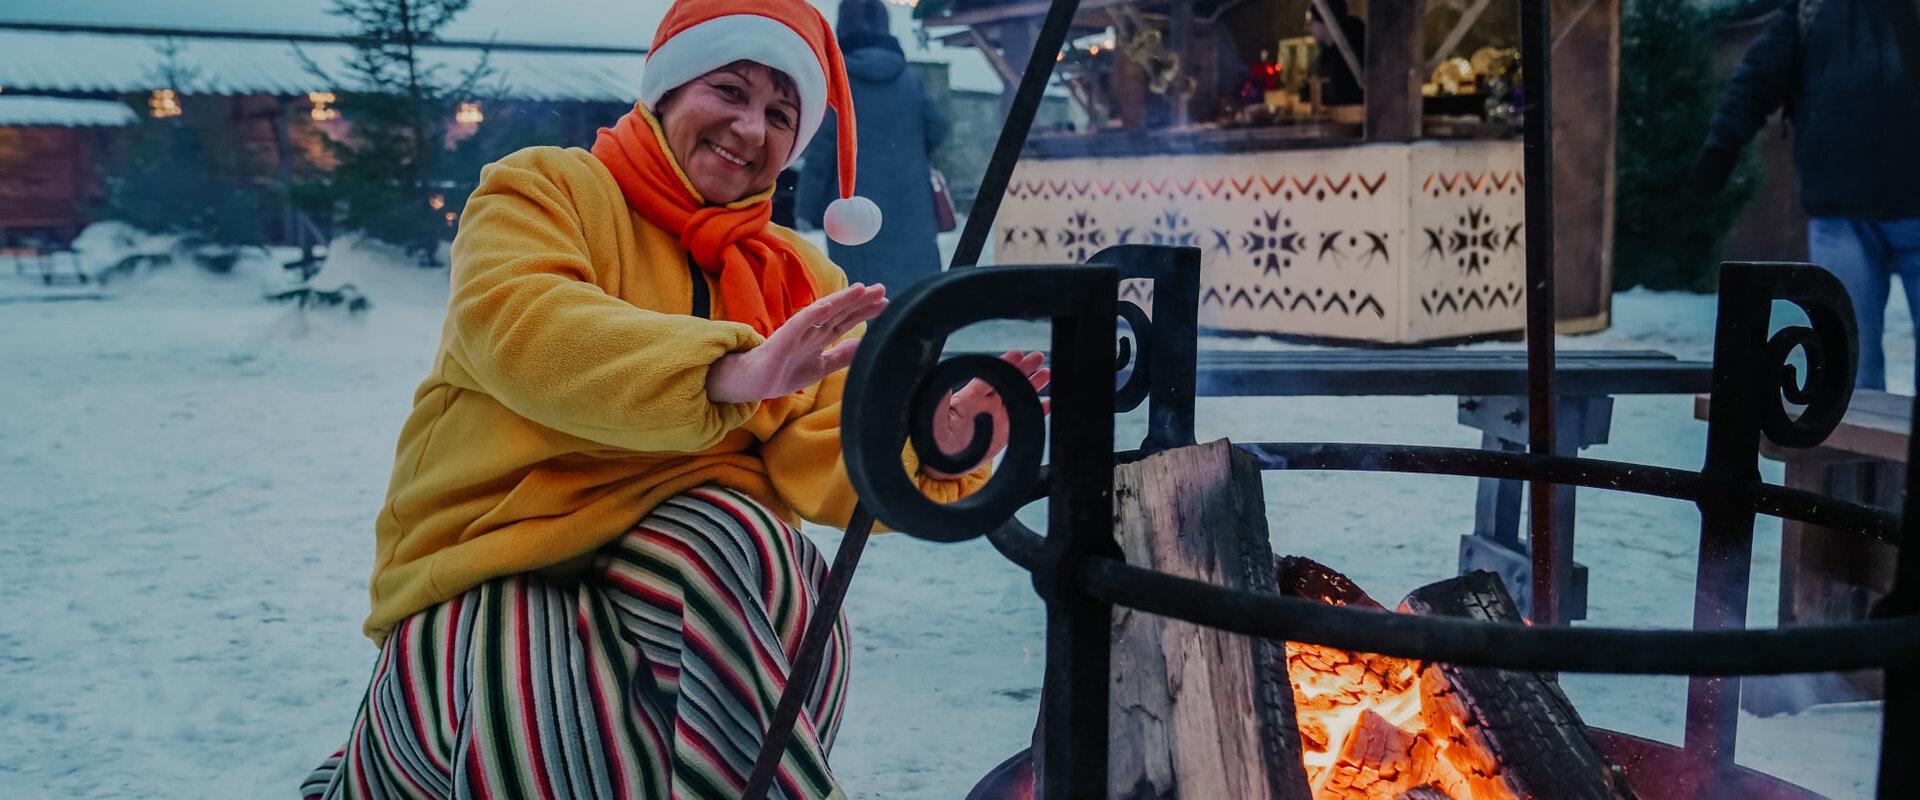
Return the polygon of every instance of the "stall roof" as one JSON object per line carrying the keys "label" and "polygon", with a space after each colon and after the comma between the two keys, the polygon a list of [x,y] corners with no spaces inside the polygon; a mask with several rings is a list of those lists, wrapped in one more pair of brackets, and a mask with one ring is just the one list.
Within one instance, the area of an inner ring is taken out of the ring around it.
{"label": "stall roof", "polygon": [[132,124],[138,120],[132,109],[118,101],[0,95],[0,127],[13,126],[45,126],[76,127],[99,126],[112,127]]}
{"label": "stall roof", "polygon": [[[123,93],[171,87],[185,93],[293,95],[350,88],[351,74],[344,68],[355,50],[339,37],[237,33],[182,32],[178,34],[25,29],[0,22],[0,86],[10,90],[50,93]],[[485,55],[505,96],[517,100],[630,102],[636,96],[645,50],[494,43],[490,50],[474,44],[424,47],[427,60],[452,74],[472,67]],[[170,81],[164,77],[170,69],[165,49],[176,48],[171,67],[181,78]],[[333,80],[317,76],[308,61]]]}

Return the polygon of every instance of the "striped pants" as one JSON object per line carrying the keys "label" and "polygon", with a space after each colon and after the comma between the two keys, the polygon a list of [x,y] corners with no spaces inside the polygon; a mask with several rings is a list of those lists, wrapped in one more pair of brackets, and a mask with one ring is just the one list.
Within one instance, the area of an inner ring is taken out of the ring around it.
{"label": "striped pants", "polygon": [[[785,682],[828,566],[811,543],[756,502],[732,490],[708,486],[676,496],[598,552],[590,575],[573,584],[524,573],[495,580],[404,620],[386,639],[347,744],[303,783],[303,798],[574,798],[704,800],[739,797]],[[825,761],[843,709],[847,676],[846,622],[841,618],[769,797],[796,800],[844,798]]]}

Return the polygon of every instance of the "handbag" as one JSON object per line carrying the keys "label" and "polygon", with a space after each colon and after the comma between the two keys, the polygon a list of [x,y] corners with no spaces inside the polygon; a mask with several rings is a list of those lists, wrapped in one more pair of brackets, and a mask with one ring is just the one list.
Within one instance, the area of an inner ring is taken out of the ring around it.
{"label": "handbag", "polygon": [[947,183],[942,172],[937,169],[931,169],[930,176],[934,207],[934,213],[937,232],[952,232],[958,225]]}

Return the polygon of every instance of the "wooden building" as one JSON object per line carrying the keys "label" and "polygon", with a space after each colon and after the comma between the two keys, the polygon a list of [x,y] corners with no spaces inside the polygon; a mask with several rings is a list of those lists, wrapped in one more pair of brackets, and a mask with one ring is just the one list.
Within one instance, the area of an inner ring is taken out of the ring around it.
{"label": "wooden building", "polygon": [[[1031,135],[995,225],[995,258],[998,263],[1078,261],[1108,245],[1139,242],[1193,245],[1204,251],[1201,320],[1208,328],[1382,344],[1409,344],[1516,335],[1524,318],[1524,183],[1515,87],[1519,11],[1516,0],[1351,3],[1348,22],[1310,34],[1309,8],[1322,20],[1342,19],[1342,4],[1325,0],[1083,0],[1056,70],[1088,124],[1080,130]],[[1555,0],[1554,149],[1556,303],[1565,332],[1605,328],[1611,295],[1614,135],[1620,6],[1616,0]],[[921,20],[931,36],[980,49],[1010,86],[1026,63],[1047,3],[1006,0],[953,0]],[[1344,103],[1330,89],[1329,63],[1358,81],[1361,96]]]}
{"label": "wooden building", "polygon": [[[261,186],[262,214],[280,219],[267,227],[280,239],[292,241],[299,230],[281,199],[297,168],[331,166],[320,138],[350,136],[352,122],[331,105],[350,77],[345,65],[355,50],[342,36],[0,22],[0,135],[0,247],[69,240],[94,218],[104,194],[100,167],[120,135],[141,117],[190,115],[213,120],[268,169]],[[536,115],[559,133],[559,145],[590,145],[595,131],[618,117],[634,100],[645,55],[642,49],[497,42],[440,41],[420,49],[426,64],[454,75],[485,59],[492,71],[485,97],[466,103],[448,124],[455,137],[514,115]]]}

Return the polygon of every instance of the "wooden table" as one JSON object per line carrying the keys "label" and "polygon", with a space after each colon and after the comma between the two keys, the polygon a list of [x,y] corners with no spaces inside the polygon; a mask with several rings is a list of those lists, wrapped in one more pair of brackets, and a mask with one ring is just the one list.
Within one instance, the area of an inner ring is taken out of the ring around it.
{"label": "wooden table", "polygon": [[[1792,450],[1763,443],[1762,455],[1785,464],[1785,485],[1894,510],[1901,507],[1913,398],[1869,390],[1856,390],[1842,422],[1820,447]],[[1865,619],[1870,609],[1891,588],[1897,551],[1896,545],[1793,521],[1783,521],[1780,560],[1779,624],[1784,627]],[[1745,679],[1741,707],[1755,714],[1793,713],[1816,704],[1873,699],[1882,697],[1882,671],[1864,670],[1855,672]],[[1708,418],[1708,395],[1696,396],[1695,414],[1700,420]]]}

